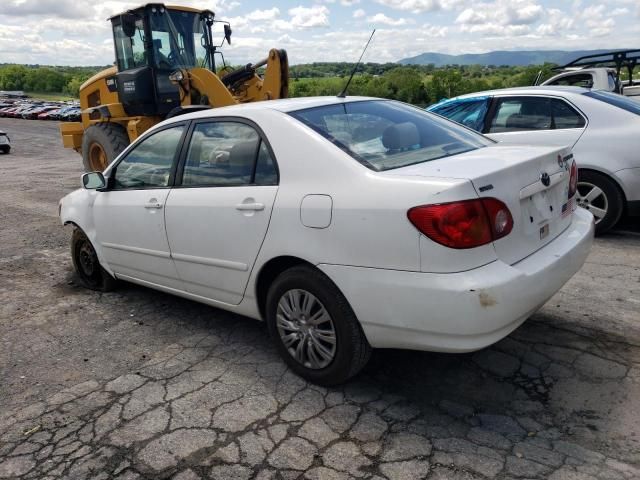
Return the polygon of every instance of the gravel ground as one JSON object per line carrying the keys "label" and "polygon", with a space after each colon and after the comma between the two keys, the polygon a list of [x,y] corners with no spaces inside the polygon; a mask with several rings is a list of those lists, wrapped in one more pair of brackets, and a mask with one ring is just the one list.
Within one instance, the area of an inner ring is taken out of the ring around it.
{"label": "gravel ground", "polygon": [[55,123],[0,119],[0,128],[9,132],[15,149],[0,161],[0,478],[134,479],[138,478],[215,479],[283,478],[332,479],[362,478],[415,479],[629,479],[640,478],[640,234],[631,220],[620,231],[598,239],[585,267],[545,307],[509,337],[490,348],[473,354],[458,355],[378,350],[364,373],[344,387],[328,389],[309,385],[292,374],[278,358],[261,323],[127,283],[113,293],[99,294],[76,286],[68,249],[71,232],[57,222],[57,200],[79,185],[80,156],[61,147]]}

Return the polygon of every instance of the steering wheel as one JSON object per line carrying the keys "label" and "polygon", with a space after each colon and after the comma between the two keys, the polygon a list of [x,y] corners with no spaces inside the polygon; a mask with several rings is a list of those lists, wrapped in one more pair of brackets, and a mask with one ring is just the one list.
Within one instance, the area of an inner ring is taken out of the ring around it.
{"label": "steering wheel", "polygon": [[177,65],[176,59],[177,60],[177,55],[184,56],[185,50],[184,48],[179,48],[178,52],[177,53],[173,50],[171,50],[167,56],[167,60],[169,63],[171,67],[173,67]]}

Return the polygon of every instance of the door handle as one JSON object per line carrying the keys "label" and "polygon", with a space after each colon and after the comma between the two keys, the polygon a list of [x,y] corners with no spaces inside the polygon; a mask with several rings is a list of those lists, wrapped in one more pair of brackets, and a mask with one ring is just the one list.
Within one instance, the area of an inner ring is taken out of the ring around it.
{"label": "door handle", "polygon": [[164,206],[160,203],[158,203],[154,198],[153,200],[146,204],[145,205],[144,207],[147,209],[162,209],[163,207]]}
{"label": "door handle", "polygon": [[261,211],[265,209],[265,205],[261,203],[242,203],[236,205],[236,209],[240,211]]}

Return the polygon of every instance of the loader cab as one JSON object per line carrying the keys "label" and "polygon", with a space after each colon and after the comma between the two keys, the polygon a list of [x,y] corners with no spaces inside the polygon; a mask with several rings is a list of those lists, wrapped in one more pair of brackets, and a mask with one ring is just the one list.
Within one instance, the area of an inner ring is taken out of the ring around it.
{"label": "loader cab", "polygon": [[127,115],[131,116],[146,115],[154,115],[163,116],[180,105],[179,88],[169,80],[169,75],[179,69],[187,70],[196,67],[212,69],[211,25],[215,14],[207,10],[201,11],[184,7],[166,7],[162,4],[148,4],[111,18],[118,71],[115,81],[107,82],[110,89],[116,90]]}

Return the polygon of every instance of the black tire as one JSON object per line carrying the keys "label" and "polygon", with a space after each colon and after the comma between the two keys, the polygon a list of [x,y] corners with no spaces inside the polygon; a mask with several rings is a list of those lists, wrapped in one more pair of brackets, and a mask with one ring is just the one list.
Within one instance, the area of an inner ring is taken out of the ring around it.
{"label": "black tire", "polygon": [[71,243],[71,252],[74,268],[83,285],[88,289],[104,292],[112,291],[116,286],[117,282],[100,264],[94,248],[90,241],[82,230],[76,228],[73,233]]}
{"label": "black tire", "polygon": [[[603,174],[588,170],[580,170],[578,177],[578,186],[577,201],[580,206],[592,212],[596,218],[596,235],[600,235],[611,229],[620,219],[624,209],[624,199],[622,193],[615,182],[607,176]],[[602,194],[595,198],[587,199],[587,193],[595,187],[601,189]],[[594,212],[600,212],[604,208],[607,214],[599,218]]]}
{"label": "black tire", "polygon": [[[129,144],[129,138],[126,131],[121,125],[113,123],[99,123],[89,127],[84,133],[82,143],[82,155],[84,168],[86,172],[97,171],[103,171]],[[96,150],[102,150],[102,155],[96,154]]]}
{"label": "black tire", "polygon": [[[266,301],[266,320],[270,334],[275,342],[279,353],[293,371],[310,382],[322,385],[336,385],[344,382],[358,373],[367,363],[371,354],[371,347],[366,339],[356,316],[343,295],[330,279],[321,272],[309,266],[300,265],[289,269],[280,274],[270,286]],[[279,332],[277,324],[277,314],[280,301],[292,291],[302,291],[311,294],[318,302],[316,306],[324,307],[330,318],[331,326],[335,334],[335,349],[331,362],[321,368],[311,368],[299,362],[285,346]]]}
{"label": "black tire", "polygon": [[11,149],[10,147],[5,146],[1,148],[3,149],[2,150],[3,154],[9,154]]}

